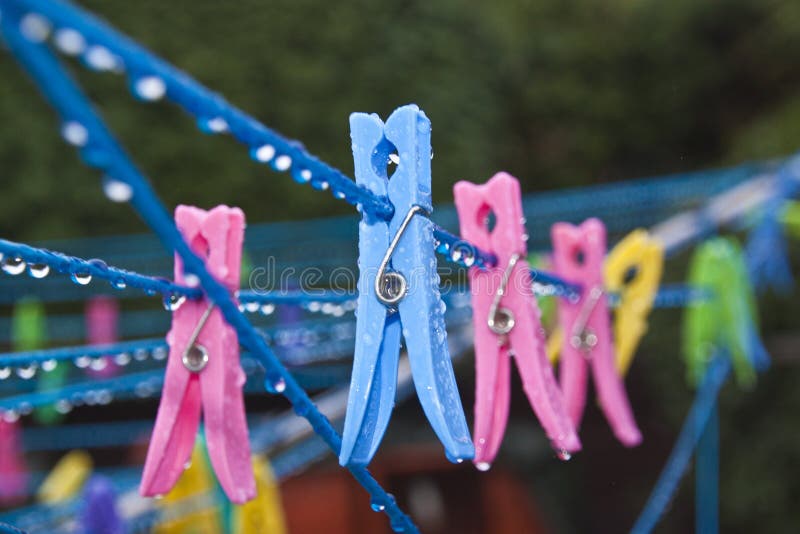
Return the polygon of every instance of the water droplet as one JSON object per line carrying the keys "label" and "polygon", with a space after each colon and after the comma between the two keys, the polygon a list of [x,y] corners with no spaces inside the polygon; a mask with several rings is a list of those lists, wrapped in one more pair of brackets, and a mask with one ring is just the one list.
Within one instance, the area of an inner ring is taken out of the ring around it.
{"label": "water droplet", "polygon": [[103,191],[107,198],[113,202],[120,203],[130,201],[133,196],[133,188],[128,184],[124,182],[105,175],[102,184]]}
{"label": "water droplet", "polygon": [[18,275],[22,273],[26,268],[26,264],[24,260],[19,257],[12,256],[8,257],[5,257],[2,262],[2,270],[7,273],[11,275]]}
{"label": "water droplet", "polygon": [[272,145],[266,144],[261,146],[252,148],[250,151],[250,155],[252,159],[258,162],[262,163],[266,163],[272,160],[275,155],[275,149]]}
{"label": "water droplet", "polygon": [[192,463],[191,459],[186,462],[185,462],[183,466],[184,470],[186,470],[190,468],[192,464]]}
{"label": "water droplet", "polygon": [[373,499],[370,504],[371,509],[375,512],[381,512],[385,510],[385,506],[382,501],[376,500],[378,499]]}
{"label": "water droplet", "polygon": [[[311,171],[307,169],[301,169],[301,170],[293,172],[293,177],[295,181],[302,184],[311,181],[312,175]],[[316,187],[316,183],[311,185]]]}
{"label": "water droplet", "polygon": [[89,366],[91,370],[98,371],[102,371],[107,367],[108,363],[107,359],[104,356],[99,358],[92,359],[92,360]]}
{"label": "water droplet", "polygon": [[0,380],[4,380],[10,377],[11,375],[11,368],[9,367],[4,367],[0,368]]}
{"label": "water droplet", "polygon": [[556,452],[557,458],[563,461],[568,461],[570,460],[572,456],[570,452],[564,449],[560,449],[560,450]]}
{"label": "water droplet", "polygon": [[168,356],[168,351],[166,347],[160,346],[162,347],[157,347],[152,350],[152,356],[154,360],[159,361],[163,360]]}
{"label": "water droplet", "polygon": [[162,494],[158,494],[154,496],[155,501],[156,500],[160,500],[164,498],[164,495]]}
{"label": "water droplet", "polygon": [[24,380],[28,380],[34,377],[36,373],[38,366],[34,363],[30,363],[32,364],[26,366],[20,367],[16,369],[16,373],[20,378]]}
{"label": "water droplet", "polygon": [[334,191],[333,194],[334,197],[341,200],[341,199],[345,199],[345,193],[340,191]]}
{"label": "water droplet", "polygon": [[323,181],[315,181],[311,183],[312,187],[317,190],[323,191],[328,189],[330,184],[326,181],[322,180]]}
{"label": "water droplet", "polygon": [[143,349],[139,348],[141,349],[136,349],[133,353],[133,358],[137,361],[143,361],[147,359],[149,355],[149,352],[145,349]]}
{"label": "water droplet", "polygon": [[168,311],[176,311],[186,301],[186,297],[177,293],[171,293],[165,297],[163,302],[164,308]]}
{"label": "water droplet", "polygon": [[166,84],[163,79],[157,76],[144,76],[135,81],[133,89],[136,96],[145,101],[157,101],[164,97],[167,89]]}
{"label": "water droplet", "polygon": [[81,285],[88,285],[92,279],[92,275],[88,273],[84,272],[77,272],[71,274],[71,280],[75,283]]}
{"label": "water droplet", "polygon": [[184,276],[184,284],[189,287],[194,288],[198,287],[200,284],[200,280],[198,276],[194,274],[190,273],[186,273]]}
{"label": "water droplet", "polygon": [[19,420],[19,413],[15,410],[8,410],[2,413],[2,417],[5,421],[9,423],[13,423]]}
{"label": "water droplet", "polygon": [[227,121],[221,117],[214,117],[210,118],[198,119],[198,126],[204,133],[215,134],[227,132],[229,127]]}
{"label": "water droplet", "polygon": [[463,458],[452,456],[447,450],[445,453],[446,458],[452,463],[460,464],[464,462]]}
{"label": "water droplet", "polygon": [[126,289],[127,285],[126,281],[122,278],[117,278],[111,282],[112,287],[119,290]]}
{"label": "water droplet", "polygon": [[390,153],[388,157],[388,163],[391,164],[399,165],[400,161],[400,156],[396,153]]}
{"label": "water droplet", "polygon": [[82,54],[86,47],[86,42],[82,34],[71,28],[64,28],[56,31],[54,35],[54,42],[56,47],[63,53],[67,55],[74,56]]}
{"label": "water droplet", "polygon": [[124,352],[116,355],[113,359],[115,364],[121,366],[125,366],[129,364],[131,360],[130,354]]}
{"label": "water droplet", "polygon": [[274,394],[279,394],[284,392],[286,388],[286,384],[285,380],[281,377],[268,377],[265,383],[265,387],[268,392]]}
{"label": "water droplet", "polygon": [[107,389],[102,389],[104,390],[99,391],[97,395],[97,403],[101,405],[106,405],[110,404],[113,400],[113,395],[111,391]]}
{"label": "water droplet", "polygon": [[291,166],[292,162],[291,158],[287,155],[279,155],[274,161],[274,168],[279,171],[284,171],[288,170]]}
{"label": "water droplet", "polygon": [[61,134],[64,140],[68,143],[74,146],[81,147],[85,146],[87,144],[89,136],[88,131],[85,126],[78,122],[74,121],[67,121],[62,125]]}
{"label": "water droplet", "polygon": [[59,399],[61,400],[56,401],[55,406],[56,411],[61,414],[66,414],[71,411],[73,407],[69,400],[63,399]]}
{"label": "water droplet", "polygon": [[57,360],[53,359],[49,359],[51,360],[46,360],[41,363],[41,367],[43,371],[48,372],[50,372],[57,368],[58,363]]}
{"label": "water droplet", "polygon": [[259,311],[259,303],[254,301],[255,302],[248,302],[244,304],[245,308],[245,310],[249,313],[254,313],[258,311]]}
{"label": "water droplet", "polygon": [[24,401],[19,404],[18,409],[21,415],[29,415],[33,412],[33,407],[31,403],[29,402]]}
{"label": "water droplet", "polygon": [[478,470],[484,472],[488,471],[491,467],[491,464],[488,462],[478,462],[474,465]]}
{"label": "water droplet", "polygon": [[84,355],[76,358],[74,361],[75,366],[79,368],[84,368],[88,367],[91,363],[91,358],[88,356]]}
{"label": "water droplet", "polygon": [[97,45],[89,47],[84,55],[84,60],[89,67],[95,70],[101,71],[120,70],[121,67],[117,59],[107,48]]}
{"label": "water droplet", "polygon": [[50,22],[46,18],[39,14],[35,13],[28,13],[20,20],[20,31],[23,36],[30,41],[39,43],[45,41],[50,33],[52,26]]}
{"label": "water droplet", "polygon": [[36,279],[40,279],[44,278],[48,275],[50,271],[50,267],[45,264],[28,264],[28,272],[31,277]]}
{"label": "water droplet", "polygon": [[275,305],[271,303],[268,303],[261,306],[261,313],[265,315],[271,315],[275,310]]}

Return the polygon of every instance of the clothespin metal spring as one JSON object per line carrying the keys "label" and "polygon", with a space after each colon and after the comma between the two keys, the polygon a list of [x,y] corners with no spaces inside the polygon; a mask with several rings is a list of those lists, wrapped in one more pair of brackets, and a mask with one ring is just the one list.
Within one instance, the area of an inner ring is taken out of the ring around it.
{"label": "clothespin metal spring", "polygon": [[388,271],[389,262],[394,251],[398,245],[399,241],[414,215],[418,213],[428,216],[428,212],[422,207],[414,204],[409,210],[392,240],[380,264],[374,285],[375,293],[379,301],[394,311],[394,306],[400,302],[406,295],[408,288],[408,283],[405,277],[401,273],[394,271]]}
{"label": "clothespin metal spring", "polygon": [[207,349],[202,345],[196,343],[197,339],[208,320],[215,306],[211,302],[201,317],[187,344],[186,348],[182,356],[182,362],[187,369],[191,372],[198,373],[204,369],[208,363],[209,357]]}
{"label": "clothespin metal spring", "polygon": [[500,336],[505,336],[515,327],[515,318],[513,312],[509,309],[504,307],[500,307],[500,302],[505,294],[509,280],[514,268],[520,257],[520,253],[515,253],[510,256],[508,264],[503,274],[500,285],[495,295],[488,314],[487,324],[490,330],[494,333]]}

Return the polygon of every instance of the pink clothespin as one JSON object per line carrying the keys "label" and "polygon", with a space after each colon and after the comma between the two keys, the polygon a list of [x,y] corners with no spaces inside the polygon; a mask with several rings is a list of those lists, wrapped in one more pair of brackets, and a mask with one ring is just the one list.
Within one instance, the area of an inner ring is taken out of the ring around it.
{"label": "pink clothespin", "polygon": [[[141,495],[150,496],[163,495],[172,488],[188,464],[194,446],[202,406],[209,457],[220,484],[230,500],[235,503],[243,503],[255,496],[256,490],[250,451],[242,388],[246,379],[240,364],[238,339],[234,329],[228,325],[212,303],[204,299],[183,302],[173,313],[172,327],[167,336],[170,350],[161,400],[145,463],[140,489]],[[243,211],[222,205],[208,211],[188,206],[178,206],[175,212],[176,224],[193,251],[205,260],[209,271],[232,292],[239,288],[240,267],[245,224]],[[185,285],[182,261],[176,255],[175,266],[175,281]]]}
{"label": "pink clothespin", "polygon": [[28,480],[28,471],[22,451],[20,420],[11,422],[6,419],[3,413],[0,413],[0,505],[5,506],[15,505],[25,500]]}
{"label": "pink clothespin", "polygon": [[[118,338],[118,307],[117,300],[107,296],[101,295],[92,298],[87,301],[85,312],[85,319],[87,331],[87,340],[89,344],[107,344],[116,342]],[[103,367],[98,369],[90,366],[87,370],[88,374],[100,378],[108,378],[117,374],[119,369],[110,356],[102,356]]]}
{"label": "pink clothespin", "polygon": [[[474,462],[479,469],[488,469],[497,452],[506,427],[510,400],[510,359],[514,357],[528,398],[547,435],[563,460],[581,447],[575,428],[567,412],[545,352],[545,341],[538,307],[533,294],[529,268],[526,261],[527,248],[519,182],[507,173],[498,173],[483,186],[462,181],[455,184],[454,195],[462,237],[497,257],[497,266],[484,270],[474,267],[469,270],[475,334],[476,386],[474,441],[476,451]],[[492,212],[497,222],[491,230],[487,223]]]}
{"label": "pink clothespin", "polygon": [[587,367],[590,363],[600,406],[618,440],[628,447],[638,445],[643,438],[636,424],[624,386],[623,378],[616,370],[610,318],[603,283],[603,267],[606,251],[606,228],[600,220],[592,218],[577,226],[566,223],[555,223],[551,230],[554,266],[557,274],[567,279],[582,282],[584,289],[581,297],[576,301],[561,298],[558,303],[559,321],[564,332],[560,368],[560,384],[568,410],[575,426],[579,428],[586,401],[587,381]]}

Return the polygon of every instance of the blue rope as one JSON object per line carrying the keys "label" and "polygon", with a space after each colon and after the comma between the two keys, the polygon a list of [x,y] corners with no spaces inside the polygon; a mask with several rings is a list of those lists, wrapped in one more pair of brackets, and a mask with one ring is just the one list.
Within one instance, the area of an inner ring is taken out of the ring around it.
{"label": "blue rope", "polygon": [[80,357],[97,358],[104,356],[145,351],[149,353],[159,350],[167,350],[168,346],[163,338],[157,338],[96,345],[88,345],[73,347],[68,347],[22,352],[16,352],[0,354],[0,367],[15,367],[44,362],[73,360]]}
{"label": "blue rope", "polygon": [[719,442],[719,412],[716,402],[709,415],[708,421],[704,428],[694,429],[701,436],[698,445],[695,460],[695,503],[695,532],[706,534],[715,534],[719,532]]}
{"label": "blue rope", "polygon": [[639,516],[631,531],[632,534],[645,534],[651,532],[660,519],[672,498],[687,467],[700,438],[697,429],[705,426],[715,408],[716,400],[721,389],[731,372],[730,359],[724,354],[718,354],[710,362],[702,382],[696,394],[695,399],[667,462],[643,510]]}
{"label": "blue rope", "polygon": [[[65,120],[76,120],[85,127],[88,133],[88,144],[80,151],[89,165],[103,169],[110,176],[131,188],[130,203],[160,238],[168,250],[174,251],[183,259],[185,272],[196,275],[209,299],[215,303],[228,323],[236,330],[240,342],[256,356],[267,370],[268,380],[276,378],[286,383],[283,394],[294,407],[297,413],[308,420],[311,426],[337,456],[340,452],[341,438],[327,419],[316,408],[307,394],[289,374],[258,332],[238,309],[227,289],[208,272],[202,260],[193,253],[147,181],[130,161],[78,87],[44,46],[29,43],[18,33],[19,13],[14,13],[9,0],[2,0],[3,17],[0,23],[8,45],[22,66],[33,78],[40,89]],[[385,509],[392,525],[402,525],[403,531],[418,532],[417,527],[365,468],[349,467],[351,473],[373,498],[385,503]],[[66,9],[65,4],[48,1],[47,6],[59,10]],[[82,23],[81,16],[72,16],[73,22]],[[61,26],[74,26],[67,21],[62,21]]]}
{"label": "blue rope", "polygon": [[27,266],[32,276],[44,265],[59,272],[71,275],[76,282],[85,285],[94,277],[109,281],[114,288],[121,289],[128,287],[140,289],[151,294],[160,293],[164,295],[180,295],[192,298],[198,298],[203,294],[199,289],[180,286],[164,279],[155,278],[108,266],[104,261],[96,259],[86,260],[22,244],[0,239],[0,252],[3,262],[3,270],[9,273],[21,274]]}

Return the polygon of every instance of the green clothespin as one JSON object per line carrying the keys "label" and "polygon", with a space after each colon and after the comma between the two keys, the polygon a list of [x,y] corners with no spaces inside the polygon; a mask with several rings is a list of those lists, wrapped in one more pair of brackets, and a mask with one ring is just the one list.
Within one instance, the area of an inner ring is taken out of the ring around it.
{"label": "green clothespin", "polygon": [[683,334],[683,352],[688,368],[688,379],[694,386],[699,384],[710,360],[718,350],[726,350],[732,359],[735,372],[740,385],[747,387],[754,385],[757,370],[769,362],[757,334],[757,316],[754,292],[749,280],[741,247],[733,238],[714,238],[700,245],[695,252],[689,267],[689,285],[708,288],[712,293],[711,299],[694,302],[689,305],[684,315]]}
{"label": "green clothespin", "polygon": [[781,220],[785,226],[788,232],[796,238],[800,239],[800,202],[796,201],[787,201],[781,215]]}
{"label": "green clothespin", "polygon": [[[47,331],[44,305],[36,299],[25,299],[18,302],[14,307],[12,317],[12,343],[15,351],[30,351],[44,348],[47,343]],[[51,363],[41,365],[38,377],[37,390],[44,391],[57,388],[63,383],[68,369],[66,365],[55,365]],[[52,424],[60,420],[64,416],[55,410],[54,406],[45,406],[34,411],[34,416],[37,421],[46,424]]]}
{"label": "green clothespin", "polygon": [[[541,324],[548,328],[555,324],[557,307],[556,297],[552,296],[547,296],[537,295],[536,298],[541,314]],[[528,262],[531,268],[539,270],[551,270],[552,266],[548,254],[542,253],[533,253],[528,256]]]}

